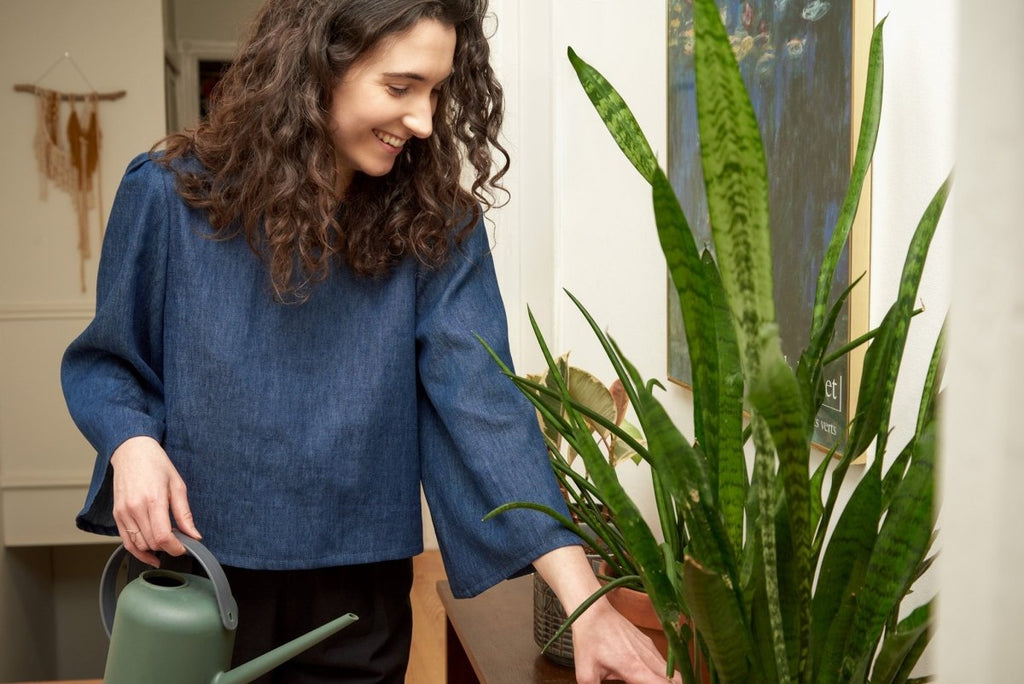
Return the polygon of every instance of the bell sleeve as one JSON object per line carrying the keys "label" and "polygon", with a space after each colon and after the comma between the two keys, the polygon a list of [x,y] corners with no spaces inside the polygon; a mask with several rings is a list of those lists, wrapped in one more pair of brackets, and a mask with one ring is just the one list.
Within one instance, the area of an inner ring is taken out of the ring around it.
{"label": "bell sleeve", "polygon": [[568,513],[551,467],[533,407],[501,370],[475,336],[480,335],[511,368],[505,312],[498,288],[485,227],[482,219],[441,269],[424,276],[419,287],[417,319],[418,368],[420,381],[419,430],[422,483],[454,596],[473,596],[502,580],[526,572],[534,559],[555,548],[580,543],[577,537],[548,516],[535,510],[515,509],[483,522],[484,515],[501,505],[515,501],[531,501]]}
{"label": "bell sleeve", "polygon": [[66,350],[61,363],[61,381],[66,403],[74,422],[98,453],[86,503],[76,522],[81,529],[101,534],[117,534],[112,514],[112,469],[108,462],[115,449],[129,437],[145,435],[162,442],[164,433],[164,411],[162,369],[162,325],[167,253],[167,225],[172,213],[168,200],[173,192],[171,174],[142,154],[129,165],[116,194],[104,237],[98,275],[95,318]]}

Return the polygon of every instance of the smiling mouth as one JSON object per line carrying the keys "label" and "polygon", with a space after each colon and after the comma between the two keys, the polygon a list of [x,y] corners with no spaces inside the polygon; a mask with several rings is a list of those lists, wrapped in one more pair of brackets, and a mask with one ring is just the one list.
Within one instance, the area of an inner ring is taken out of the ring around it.
{"label": "smiling mouth", "polygon": [[374,130],[375,137],[382,142],[396,149],[401,149],[404,145],[406,141],[403,139],[378,130]]}

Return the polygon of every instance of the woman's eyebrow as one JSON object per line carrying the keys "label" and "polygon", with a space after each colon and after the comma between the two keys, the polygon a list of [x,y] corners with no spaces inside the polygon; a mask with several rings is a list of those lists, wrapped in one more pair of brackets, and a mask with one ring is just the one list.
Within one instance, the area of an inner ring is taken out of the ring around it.
{"label": "woman's eyebrow", "polygon": [[414,72],[386,72],[382,74],[384,77],[405,79],[417,81],[425,81],[426,79],[424,75]]}
{"label": "woman's eyebrow", "polygon": [[[417,72],[384,72],[381,76],[388,78],[405,79],[420,82],[426,82],[428,79],[423,75]],[[450,73],[437,83],[443,83],[449,79],[452,74]]]}

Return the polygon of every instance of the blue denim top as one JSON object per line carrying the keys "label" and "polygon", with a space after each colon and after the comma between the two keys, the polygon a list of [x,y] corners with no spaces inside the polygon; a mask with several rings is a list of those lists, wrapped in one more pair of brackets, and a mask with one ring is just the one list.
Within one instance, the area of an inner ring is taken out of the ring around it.
{"label": "blue denim top", "polygon": [[60,372],[70,414],[98,454],[85,506],[75,521],[82,530],[113,535],[111,453],[128,437],[148,434],[162,444],[187,485],[190,506],[205,543],[223,564],[249,568],[294,569],[372,562],[413,556],[422,550],[420,484],[426,496],[453,593],[468,597],[526,569],[536,556],[579,540],[543,514],[519,509],[482,522],[485,513],[506,502],[525,499],[566,511],[531,408],[474,336],[478,333],[509,363],[505,317],[482,220],[442,268],[428,269],[409,257],[385,278],[357,277],[340,264],[304,304],[281,304],[271,298],[268,271],[241,238],[213,241],[204,212],[188,207],[175,192],[173,173],[141,154],[129,165],[114,202],[102,248],[95,319],[66,351]]}

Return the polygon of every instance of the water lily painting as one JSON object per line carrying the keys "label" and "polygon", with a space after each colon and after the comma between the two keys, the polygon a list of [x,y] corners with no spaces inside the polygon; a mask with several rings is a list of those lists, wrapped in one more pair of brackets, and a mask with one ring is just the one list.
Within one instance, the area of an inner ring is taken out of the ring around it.
{"label": "water lily painting", "polygon": [[[871,3],[860,0],[719,0],[719,6],[760,124],[770,181],[769,195],[777,313],[785,355],[794,366],[807,341],[818,268],[834,228],[849,178],[855,128],[851,113],[860,111],[855,88],[858,62],[867,52],[857,41],[871,32]],[[692,0],[668,0],[668,171],[699,245],[712,249],[699,155],[694,94]],[[827,448],[840,440],[850,415],[851,393],[858,379],[857,368],[844,361],[836,363],[826,381],[826,405],[818,416],[815,442]],[[690,382],[689,359],[674,291],[669,289],[668,377],[686,386]],[[854,227],[854,248],[847,247],[833,290],[835,297],[867,270],[866,240],[867,214]],[[834,346],[841,346],[866,330],[867,278],[862,279],[840,322]]]}

